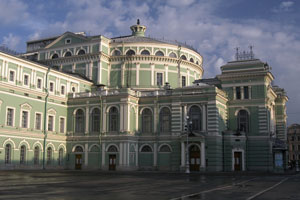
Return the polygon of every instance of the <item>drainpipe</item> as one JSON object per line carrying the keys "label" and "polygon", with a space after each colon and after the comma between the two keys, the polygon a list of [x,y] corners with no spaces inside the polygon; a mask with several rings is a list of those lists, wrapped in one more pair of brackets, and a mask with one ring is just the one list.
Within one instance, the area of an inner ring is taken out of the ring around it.
{"label": "drainpipe", "polygon": [[46,74],[45,87],[46,96],[45,98],[44,115],[44,125],[43,130],[44,134],[43,149],[43,170],[45,170],[45,156],[46,148],[45,150],[46,146],[47,132],[46,126],[47,114],[47,105],[49,93],[48,88],[48,76],[50,71],[50,67],[49,66]]}

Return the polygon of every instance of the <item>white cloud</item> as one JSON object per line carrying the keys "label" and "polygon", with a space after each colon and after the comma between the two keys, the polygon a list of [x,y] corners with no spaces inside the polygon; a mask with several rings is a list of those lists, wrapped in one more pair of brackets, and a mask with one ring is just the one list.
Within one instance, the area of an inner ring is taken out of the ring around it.
{"label": "white cloud", "polygon": [[0,24],[4,24],[5,25],[13,23],[20,22],[27,19],[29,15],[29,14],[27,11],[27,5],[22,2],[23,1],[17,0],[1,0],[0,7]]}
{"label": "white cloud", "polygon": [[8,36],[4,36],[3,39],[2,44],[13,50],[16,50],[21,41],[21,38],[12,34],[11,32]]}
{"label": "white cloud", "polygon": [[284,1],[282,2],[281,2],[279,6],[273,9],[272,11],[276,13],[282,12],[286,12],[290,11],[292,7],[294,4],[294,2],[292,1]]}

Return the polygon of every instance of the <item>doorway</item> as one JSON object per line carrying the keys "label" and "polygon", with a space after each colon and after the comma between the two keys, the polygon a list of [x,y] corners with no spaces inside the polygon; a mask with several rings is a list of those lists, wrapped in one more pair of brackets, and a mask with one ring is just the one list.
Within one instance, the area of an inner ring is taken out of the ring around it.
{"label": "doorway", "polygon": [[242,169],[242,152],[234,152],[234,171],[241,171]]}
{"label": "doorway", "polygon": [[110,155],[109,156],[109,170],[111,171],[115,171],[116,169],[116,154],[112,154]]}
{"label": "doorway", "polygon": [[196,145],[194,145],[190,147],[189,158],[190,167],[190,171],[199,171],[200,169],[200,150],[198,146]]}
{"label": "doorway", "polygon": [[75,154],[75,169],[77,170],[81,170],[82,168],[82,154]]}

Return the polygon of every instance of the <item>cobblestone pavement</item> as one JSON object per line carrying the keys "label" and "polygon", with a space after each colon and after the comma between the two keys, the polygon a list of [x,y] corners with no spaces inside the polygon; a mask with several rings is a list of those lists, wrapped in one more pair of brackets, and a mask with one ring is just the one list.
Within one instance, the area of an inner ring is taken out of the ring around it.
{"label": "cobblestone pavement", "polygon": [[245,173],[233,174],[235,173],[190,174],[150,172],[112,172],[90,171],[0,171],[0,199],[64,199],[68,200],[79,199],[110,199],[114,200],[121,199],[140,199],[144,200],[177,199],[219,199],[223,200],[230,199],[245,199],[249,200],[254,199],[300,199],[300,174],[296,175],[284,175]]}

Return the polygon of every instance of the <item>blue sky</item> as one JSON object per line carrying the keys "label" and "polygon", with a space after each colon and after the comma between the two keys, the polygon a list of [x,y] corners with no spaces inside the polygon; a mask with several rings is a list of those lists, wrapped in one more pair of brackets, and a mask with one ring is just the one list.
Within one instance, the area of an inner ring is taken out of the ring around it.
{"label": "blue sky", "polygon": [[142,24],[147,26],[146,36],[164,38],[186,42],[197,49],[204,59],[204,77],[213,77],[220,73],[220,66],[234,59],[234,47],[239,47],[243,50],[248,50],[249,44],[253,45],[256,57],[269,64],[275,77],[275,84],[285,88],[289,97],[287,109],[288,113],[288,124],[300,123],[300,88],[300,77],[300,0],[167,0],[163,1],[159,0],[111,0],[107,1],[97,0],[29,0],[0,0],[0,43],[20,52],[25,52],[26,41],[60,34],[66,31],[84,31],[90,35],[102,35],[109,37],[131,34],[129,26],[136,23],[136,18],[140,19]]}

